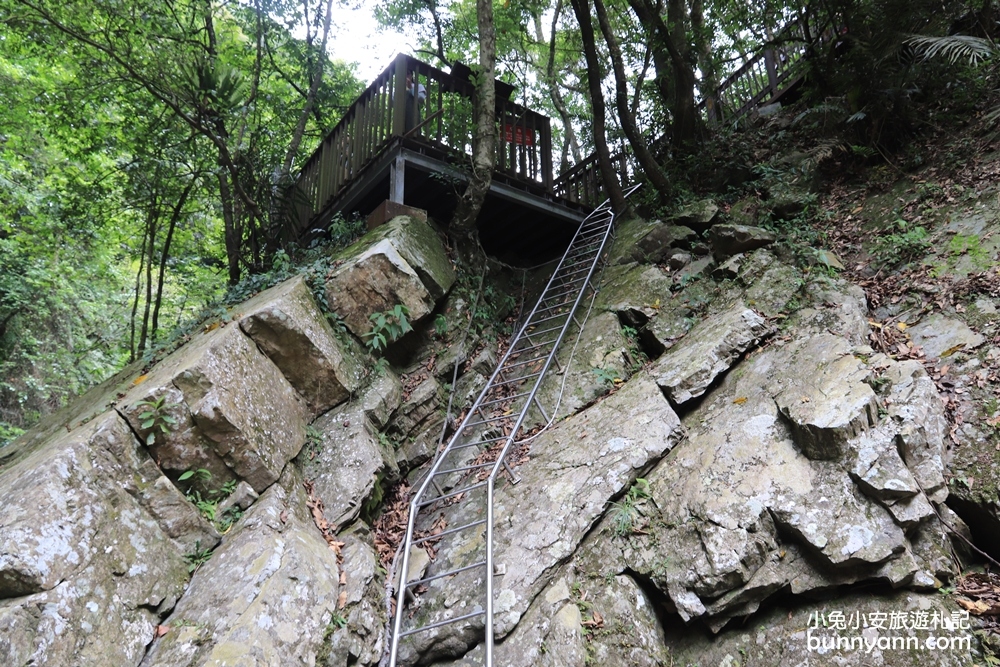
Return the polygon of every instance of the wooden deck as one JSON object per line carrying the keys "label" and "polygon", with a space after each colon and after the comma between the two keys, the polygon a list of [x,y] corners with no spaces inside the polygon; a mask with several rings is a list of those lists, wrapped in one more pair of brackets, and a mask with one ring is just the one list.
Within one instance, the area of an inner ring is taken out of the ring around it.
{"label": "wooden deck", "polygon": [[[352,105],[302,168],[291,197],[293,211],[281,235],[284,242],[303,242],[326,228],[334,214],[356,212],[366,215],[385,200],[421,208],[440,221],[448,219],[467,178],[466,167],[470,161],[474,121],[472,97],[475,90],[466,73],[449,74],[401,53]],[[585,214],[584,204],[561,199],[554,194],[550,119],[507,99],[512,89],[498,81],[496,112],[499,132],[493,183],[478,224],[482,243],[490,254],[534,260],[566,241]]]}

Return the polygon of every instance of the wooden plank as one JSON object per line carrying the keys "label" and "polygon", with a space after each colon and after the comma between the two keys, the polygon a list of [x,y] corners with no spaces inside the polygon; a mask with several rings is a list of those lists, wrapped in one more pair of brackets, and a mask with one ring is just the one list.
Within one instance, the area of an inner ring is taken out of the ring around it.
{"label": "wooden plank", "polygon": [[393,136],[402,136],[405,132],[405,128],[406,80],[408,58],[403,54],[398,54],[394,62],[393,81],[393,101],[392,122],[391,124]]}

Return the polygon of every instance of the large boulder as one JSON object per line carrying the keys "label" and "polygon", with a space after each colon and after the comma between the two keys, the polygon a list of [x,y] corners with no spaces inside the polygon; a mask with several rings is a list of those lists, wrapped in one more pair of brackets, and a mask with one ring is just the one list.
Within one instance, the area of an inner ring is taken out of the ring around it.
{"label": "large boulder", "polygon": [[299,276],[261,293],[241,306],[240,326],[275,365],[305,401],[313,415],[319,414],[344,401],[360,387],[364,374],[359,346],[346,334],[337,335],[327,321],[317,304],[303,277]]}
{"label": "large boulder", "polygon": [[723,224],[713,226],[708,235],[714,252],[717,257],[723,258],[738,254],[747,252],[770,245],[776,241],[776,236],[772,233],[761,228],[734,224]]}
{"label": "large boulder", "polygon": [[341,569],[336,556],[313,523],[299,476],[289,469],[278,484],[272,485],[233,529],[232,534],[196,572],[184,596],[163,624],[168,630],[157,639],[141,664],[145,667],[215,665],[271,665],[316,664],[327,628],[335,623],[341,589]]}
{"label": "large boulder", "polygon": [[402,305],[407,308],[410,320],[416,321],[430,313],[439,299],[448,291],[455,280],[455,272],[439,236],[428,223],[404,216],[400,216],[366,234],[362,239],[339,255],[336,266],[327,277],[325,293],[330,308],[342,317],[347,328],[358,337],[364,336],[372,329],[370,315]]}
{"label": "large boulder", "polygon": [[0,661],[4,665],[139,664],[161,618],[180,598],[187,580],[186,549],[210,549],[219,538],[169,482],[148,465],[130,429],[115,412],[107,412],[75,430],[51,438],[22,460],[0,472]]}
{"label": "large boulder", "polygon": [[176,478],[187,470],[206,469],[212,475],[206,486],[216,488],[233,479],[244,479],[259,493],[277,480],[286,463],[298,453],[305,441],[305,426],[309,414],[301,398],[278,368],[238,326],[229,325],[196,334],[189,343],[169,356],[137,381],[121,401],[119,409],[135,431],[150,442],[150,452],[161,468]]}
{"label": "large boulder", "polygon": [[[534,440],[531,458],[518,469],[519,485],[498,487],[494,501],[496,562],[502,575],[495,579],[495,621],[498,637],[513,630],[533,599],[547,585],[555,567],[569,558],[607,507],[607,500],[626,492],[639,473],[670,450],[683,436],[679,421],[653,381],[646,379],[631,382],[588,410],[559,423]],[[414,608],[419,623],[426,624],[472,611],[472,601],[480,599],[481,570],[468,570],[450,578],[431,581]],[[460,655],[477,642],[483,627],[481,619],[408,637],[400,647],[400,664],[413,664],[419,659]],[[426,576],[481,560],[486,538],[481,529],[459,545],[440,546]],[[463,525],[477,520],[470,503],[442,509],[446,525]]]}
{"label": "large boulder", "polygon": [[660,359],[654,371],[658,377],[657,382],[674,404],[683,404],[703,394],[719,375],[727,371],[740,355],[759,342],[770,330],[766,320],[740,303],[705,319],[695,327]]}

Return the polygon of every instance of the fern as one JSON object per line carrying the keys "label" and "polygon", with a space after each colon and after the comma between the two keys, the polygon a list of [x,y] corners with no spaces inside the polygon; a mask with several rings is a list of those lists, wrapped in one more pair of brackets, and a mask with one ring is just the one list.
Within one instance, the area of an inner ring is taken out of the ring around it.
{"label": "fern", "polygon": [[905,42],[926,59],[941,57],[947,58],[952,64],[965,60],[971,66],[976,66],[982,61],[993,57],[998,50],[991,40],[965,35],[954,35],[939,37],[914,35]]}

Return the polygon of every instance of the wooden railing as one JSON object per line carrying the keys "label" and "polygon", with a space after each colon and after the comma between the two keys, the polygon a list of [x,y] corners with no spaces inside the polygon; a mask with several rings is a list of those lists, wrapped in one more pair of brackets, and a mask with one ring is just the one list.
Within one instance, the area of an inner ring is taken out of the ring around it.
{"label": "wooden railing", "polygon": [[[473,86],[467,77],[454,76],[401,53],[356,100],[302,168],[290,200],[294,211],[289,224],[294,226],[291,237],[296,238],[315,217],[329,208],[352,182],[391,146],[406,143],[416,144],[447,159],[461,159],[471,153],[474,133]],[[536,186],[550,193],[553,181],[551,134],[549,118],[498,96],[496,116],[498,134],[495,173],[510,180]]]}
{"label": "wooden railing", "polygon": [[[714,122],[735,122],[764,103],[773,99],[800,76],[802,63],[812,33],[805,30],[799,19],[785,25],[760,52],[723,80],[712,100],[702,99],[697,106]],[[553,184],[553,191],[556,196],[590,206],[595,206],[606,198],[597,159],[596,152],[560,175]],[[630,151],[625,150],[612,156],[616,171],[622,176],[631,176],[638,167]],[[827,29],[819,35],[811,37],[814,42],[823,43],[835,37],[837,33],[835,29]],[[668,137],[662,136],[651,142],[651,146],[666,143]],[[622,178],[622,184],[632,182],[630,178]]]}

